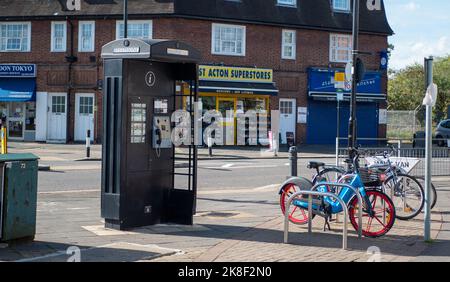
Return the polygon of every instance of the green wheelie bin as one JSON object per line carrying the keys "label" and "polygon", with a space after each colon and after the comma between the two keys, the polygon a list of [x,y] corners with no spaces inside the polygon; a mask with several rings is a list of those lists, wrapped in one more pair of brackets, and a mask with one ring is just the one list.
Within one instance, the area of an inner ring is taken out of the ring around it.
{"label": "green wheelie bin", "polygon": [[37,189],[38,175],[38,157],[32,154],[6,154],[0,156],[0,242],[6,242],[20,240],[33,240],[36,232]]}

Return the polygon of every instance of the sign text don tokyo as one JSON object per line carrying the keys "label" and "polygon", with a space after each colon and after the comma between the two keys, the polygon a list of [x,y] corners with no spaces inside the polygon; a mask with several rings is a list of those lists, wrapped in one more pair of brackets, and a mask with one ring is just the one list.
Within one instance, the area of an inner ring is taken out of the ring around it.
{"label": "sign text don tokyo", "polygon": [[[172,142],[175,146],[188,145],[192,145],[192,140],[194,140],[194,145],[198,145],[207,144],[209,138],[213,145],[235,145],[235,140],[237,140],[237,145],[261,145],[266,146],[270,144],[268,128],[268,124],[272,124],[271,130],[276,139],[279,135],[279,130],[276,122],[271,122],[279,119],[280,112],[276,110],[270,112],[270,117],[267,111],[260,111],[250,110],[244,113],[238,113],[231,110],[227,111],[224,117],[220,111],[212,110],[202,113],[202,103],[197,101],[194,105],[194,115],[192,120],[190,111],[180,110],[174,112],[171,117],[171,121],[174,126],[171,133]],[[194,128],[194,137],[191,136],[192,128],[192,124]],[[203,124],[210,124],[204,129]],[[229,122],[230,120],[235,120],[237,123]]]}

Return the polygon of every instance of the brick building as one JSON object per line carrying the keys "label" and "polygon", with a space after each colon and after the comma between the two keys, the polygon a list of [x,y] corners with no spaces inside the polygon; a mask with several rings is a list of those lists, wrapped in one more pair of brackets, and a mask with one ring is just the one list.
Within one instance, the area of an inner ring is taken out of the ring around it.
{"label": "brick building", "polygon": [[[218,75],[214,79],[205,72],[200,81],[200,95],[206,109],[226,110],[281,109],[280,125],[283,143],[287,132],[295,133],[297,144],[335,143],[337,112],[336,108],[337,90],[331,82],[335,72],[342,72],[351,55],[351,28],[352,20],[350,0],[173,0],[167,1],[145,0],[129,0],[129,37],[164,39],[176,39],[187,43],[200,50],[203,58],[201,70],[211,70]],[[102,45],[123,36],[122,9],[123,1],[97,0],[81,0],[81,11],[68,11],[66,1],[4,0],[0,2],[0,111],[9,128],[9,134],[12,139],[58,142],[83,141],[88,128],[93,131],[92,139],[101,143],[103,71],[100,54]],[[387,92],[386,53],[388,46],[387,37],[392,34],[384,11],[368,11],[365,5],[361,5],[361,26],[360,49],[372,54],[363,57],[368,73],[358,89],[360,137],[385,138],[386,130],[384,118]],[[233,80],[226,76],[226,71],[260,72],[264,77],[243,77]],[[348,119],[348,91],[344,91],[341,118]],[[346,136],[347,128],[341,125],[341,136]]]}

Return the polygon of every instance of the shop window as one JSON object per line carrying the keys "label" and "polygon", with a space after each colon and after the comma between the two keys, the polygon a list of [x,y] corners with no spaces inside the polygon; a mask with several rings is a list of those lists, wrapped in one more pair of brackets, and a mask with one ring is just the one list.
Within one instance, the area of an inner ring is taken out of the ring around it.
{"label": "shop window", "polygon": [[[202,103],[202,110],[203,114],[207,112],[208,111],[212,110],[216,110],[216,97],[202,97],[199,99]],[[186,100],[188,100],[187,98]]]}
{"label": "shop window", "polygon": [[244,99],[239,99],[238,102],[238,111],[241,112],[243,111],[244,113],[250,110],[254,110],[258,113],[262,113],[266,111],[266,101],[265,99],[253,98],[246,98]]}
{"label": "shop window", "polygon": [[134,144],[142,144],[146,142],[146,124],[147,106],[146,104],[136,103],[132,103],[131,108],[131,143]]}
{"label": "shop window", "polygon": [[36,115],[36,111],[35,102],[29,102],[31,103],[26,103],[26,118],[25,123],[26,121],[26,126],[25,130],[30,131],[35,131],[36,127],[35,123]]}
{"label": "shop window", "polygon": [[2,124],[5,124],[7,118],[8,112],[8,108],[7,103],[3,102],[1,102],[0,105],[0,118],[2,122]]}

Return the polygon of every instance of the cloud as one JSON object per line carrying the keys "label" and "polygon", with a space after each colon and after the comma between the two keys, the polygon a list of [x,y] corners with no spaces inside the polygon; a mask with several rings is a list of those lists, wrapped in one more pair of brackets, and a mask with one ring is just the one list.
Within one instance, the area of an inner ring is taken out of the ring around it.
{"label": "cloud", "polygon": [[412,12],[417,11],[420,7],[420,5],[413,1],[408,3],[404,5],[403,4],[403,8],[407,10],[407,11],[411,11]]}
{"label": "cloud", "polygon": [[434,40],[426,40],[396,44],[395,49],[392,54],[390,65],[392,69],[399,69],[411,64],[416,63],[423,63],[423,58],[430,56],[444,56],[450,54],[450,38],[446,36],[442,36]]}

